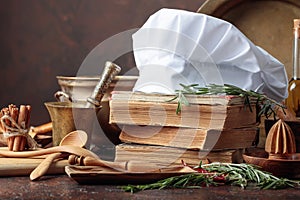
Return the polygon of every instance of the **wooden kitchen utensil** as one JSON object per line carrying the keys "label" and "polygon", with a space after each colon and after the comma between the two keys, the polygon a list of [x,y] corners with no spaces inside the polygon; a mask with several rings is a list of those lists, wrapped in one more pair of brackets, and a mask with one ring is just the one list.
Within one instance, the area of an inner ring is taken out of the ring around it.
{"label": "wooden kitchen utensil", "polygon": [[121,68],[117,65],[109,61],[108,60],[105,64],[105,67],[102,73],[102,75],[92,94],[87,100],[86,108],[100,107],[101,105],[101,101],[106,91],[109,87],[110,84],[114,78],[121,70]]}
{"label": "wooden kitchen utensil", "polygon": [[[72,145],[82,147],[87,143],[88,138],[87,133],[81,130],[75,130],[77,131],[73,131],[66,135],[61,141],[59,145],[59,146],[68,145]],[[35,180],[43,176],[48,170],[54,160],[59,158],[63,156],[63,153],[54,153],[52,154],[51,154],[47,157],[31,172],[30,176],[30,180]]]}
{"label": "wooden kitchen utensil", "polygon": [[15,158],[26,158],[44,155],[61,152],[69,153],[70,154],[74,154],[80,156],[89,156],[94,158],[98,158],[98,156],[94,153],[88,150],[81,147],[70,145],[66,145],[64,146],[58,146],[52,147],[45,149],[40,149],[32,151],[14,152],[12,151],[0,150],[0,156],[4,157]]}
{"label": "wooden kitchen utensil", "polygon": [[100,159],[94,158],[87,156],[87,157],[72,155],[70,155],[68,161],[69,159],[69,164],[73,165],[76,164],[84,166],[99,166],[106,167],[114,169],[118,171],[135,172],[148,172],[155,171],[161,168],[162,167],[157,164],[145,162],[133,161],[119,161],[115,162],[107,161]]}
{"label": "wooden kitchen utensil", "polygon": [[295,138],[292,130],[287,123],[279,119],[270,129],[266,140],[265,149],[253,149],[251,152],[249,148],[243,156],[244,162],[255,165],[260,166],[262,170],[270,172],[274,175],[280,177],[298,179],[300,178],[300,154],[296,152]]}
{"label": "wooden kitchen utensil", "polygon": [[280,119],[272,126],[270,130],[266,139],[265,150],[265,151],[269,153],[269,158],[283,158],[287,155],[296,153],[296,148],[295,137],[293,132],[289,125],[284,122],[284,121]]}
{"label": "wooden kitchen utensil", "polygon": [[30,127],[28,134],[33,138],[35,138],[35,136],[40,134],[44,134],[48,132],[52,131],[52,122],[48,122],[48,123],[43,124],[35,127],[33,126]]}
{"label": "wooden kitchen utensil", "polygon": [[[28,158],[14,158],[0,157],[0,177],[7,177],[14,176],[12,177],[21,176],[26,176],[28,177],[33,170],[39,165],[42,160],[46,158],[46,156],[38,156],[40,157]],[[65,160],[58,160],[51,165],[47,172],[48,175],[53,174],[57,175],[60,174],[64,174],[65,172],[64,170],[65,166],[69,165],[68,160],[64,159]],[[3,147],[0,149],[4,149],[8,151],[7,147]]]}

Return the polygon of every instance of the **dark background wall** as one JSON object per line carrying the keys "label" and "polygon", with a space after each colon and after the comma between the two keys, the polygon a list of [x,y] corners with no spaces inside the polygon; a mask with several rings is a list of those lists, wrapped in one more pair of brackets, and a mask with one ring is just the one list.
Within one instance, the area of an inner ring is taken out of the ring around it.
{"label": "dark background wall", "polygon": [[[50,119],[47,111],[44,105],[45,101],[55,101],[53,95],[59,88],[56,77],[57,75],[74,76],[87,54],[97,45],[106,39],[116,34],[133,28],[137,28],[143,25],[147,18],[162,7],[183,9],[191,11],[196,11],[206,0],[90,0],[0,0],[0,74],[1,78],[0,97],[0,106],[1,108],[11,103],[18,105],[23,104],[29,104],[33,107],[31,125],[38,125],[49,121]],[[118,64],[129,66],[135,65],[130,58],[118,59]]]}

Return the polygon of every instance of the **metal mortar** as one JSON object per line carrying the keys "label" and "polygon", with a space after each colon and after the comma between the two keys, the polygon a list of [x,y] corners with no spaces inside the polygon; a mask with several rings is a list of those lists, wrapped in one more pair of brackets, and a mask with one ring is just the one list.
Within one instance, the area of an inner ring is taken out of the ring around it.
{"label": "metal mortar", "polygon": [[76,130],[81,130],[85,131],[88,135],[89,140],[88,141],[86,147],[89,148],[90,141],[93,129],[93,124],[97,119],[97,113],[100,108],[86,108],[84,103],[60,102],[46,102],[45,105],[49,113],[52,123],[53,129],[52,127],[53,146],[58,146],[62,138],[70,132]]}

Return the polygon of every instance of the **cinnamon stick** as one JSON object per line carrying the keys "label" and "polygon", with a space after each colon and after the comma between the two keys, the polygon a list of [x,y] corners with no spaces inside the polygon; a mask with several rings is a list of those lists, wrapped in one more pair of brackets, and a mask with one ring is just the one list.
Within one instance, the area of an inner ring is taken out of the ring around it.
{"label": "cinnamon stick", "polygon": [[[7,129],[5,125],[10,126],[10,121],[7,119],[6,118],[4,122],[5,124],[6,125],[2,124],[4,132],[7,132]],[[5,115],[9,115],[9,109],[8,108],[4,108],[0,111],[3,113],[3,117]]]}
{"label": "cinnamon stick", "polygon": [[17,136],[20,137],[20,141],[21,139],[19,149],[18,151],[24,151],[26,147],[27,141],[25,136]]}
{"label": "cinnamon stick", "polygon": [[[13,120],[17,122],[18,118],[18,114],[19,114],[18,108],[14,105],[10,105],[9,107],[10,115]],[[7,138],[7,142],[9,150],[13,150],[14,143],[15,137],[16,136],[12,136]],[[12,124],[11,125],[12,127],[16,127]]]}
{"label": "cinnamon stick", "polygon": [[[6,107],[2,109],[3,115],[10,115],[9,111],[10,110]],[[5,121],[5,124],[8,126],[10,126],[10,122],[7,118]],[[5,126],[3,124],[4,132],[6,132],[7,131]]]}
{"label": "cinnamon stick", "polygon": [[[26,110],[25,124],[24,128],[27,129],[28,129],[29,125],[30,117],[31,110],[31,106],[29,105],[27,105],[25,106]],[[23,136],[21,140],[20,147],[20,151],[21,151],[25,150],[27,142],[27,141],[26,137]]]}
{"label": "cinnamon stick", "polygon": [[[5,120],[3,123],[1,119],[1,124],[3,131],[3,132],[7,132],[6,126],[4,125],[8,125],[8,126],[10,125],[10,121],[9,120]],[[2,108],[1,111],[1,115],[2,115],[1,117],[5,115],[10,115],[9,110],[9,108],[5,107],[6,108]],[[10,138],[7,138],[7,142],[8,144],[12,144],[12,138],[8,139]],[[9,149],[11,150],[13,149],[9,147],[12,147],[8,145]]]}
{"label": "cinnamon stick", "polygon": [[[19,109],[15,104],[11,104],[7,106],[9,107],[2,108],[0,112],[0,117],[4,116],[5,115],[9,116],[11,118],[7,118],[2,122],[1,120],[0,127],[3,132],[10,132],[14,131],[13,129],[18,127],[23,130],[28,130],[29,124],[30,119],[31,107],[30,105],[21,105]],[[12,151],[21,151],[25,150],[27,143],[27,137],[24,132],[19,132],[21,133],[17,134],[8,135],[7,141],[8,149]],[[12,128],[12,130],[7,128]]]}
{"label": "cinnamon stick", "polygon": [[[4,132],[4,131],[1,121],[0,124],[0,132]],[[3,114],[1,110],[0,113],[0,120],[3,116]]]}
{"label": "cinnamon stick", "polygon": [[26,129],[29,128],[30,121],[31,107],[30,105],[26,105],[26,122],[25,127]]}
{"label": "cinnamon stick", "polygon": [[[26,120],[27,110],[25,105],[21,105],[20,107],[19,114],[17,122],[20,127],[24,129],[26,125]],[[22,140],[27,138],[23,137],[25,136],[15,136],[13,144],[13,151],[22,151],[25,149],[22,149]]]}

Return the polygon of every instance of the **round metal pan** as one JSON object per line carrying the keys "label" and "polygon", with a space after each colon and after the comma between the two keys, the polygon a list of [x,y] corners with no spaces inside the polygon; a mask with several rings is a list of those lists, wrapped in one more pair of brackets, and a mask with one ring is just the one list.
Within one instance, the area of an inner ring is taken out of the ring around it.
{"label": "round metal pan", "polygon": [[208,0],[199,8],[197,12],[207,14],[227,21],[233,24],[251,40],[255,44],[261,47],[284,64],[289,78],[290,79],[292,75],[292,52],[293,34],[292,30],[293,26],[293,19],[300,18],[300,0],[217,0]]}

